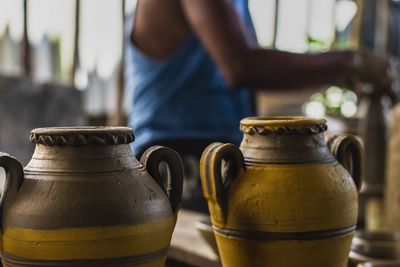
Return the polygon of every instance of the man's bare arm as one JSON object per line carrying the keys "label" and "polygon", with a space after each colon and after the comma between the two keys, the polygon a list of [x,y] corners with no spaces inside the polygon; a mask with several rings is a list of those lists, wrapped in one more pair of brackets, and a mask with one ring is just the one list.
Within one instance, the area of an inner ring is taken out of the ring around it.
{"label": "man's bare arm", "polygon": [[217,64],[221,68],[225,78],[233,87],[271,88],[276,89],[280,88],[293,89],[334,83],[345,70],[351,59],[351,52],[329,52],[317,54],[296,54],[253,47],[248,43],[245,30],[230,0],[180,0],[186,17],[192,29],[202,42]]}

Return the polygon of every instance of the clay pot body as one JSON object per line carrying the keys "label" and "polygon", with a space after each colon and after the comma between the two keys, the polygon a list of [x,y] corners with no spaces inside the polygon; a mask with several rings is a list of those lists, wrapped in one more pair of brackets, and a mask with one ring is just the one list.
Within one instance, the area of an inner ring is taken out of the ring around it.
{"label": "clay pot body", "polygon": [[[0,166],[5,168],[7,173],[6,188],[1,200],[2,214],[2,262],[6,266],[164,266],[167,252],[181,201],[182,180],[183,174],[182,164],[177,153],[164,147],[152,147],[144,154],[141,163],[133,156],[129,144],[134,138],[131,128],[117,127],[81,128],[55,128],[37,129],[32,132],[31,141],[37,144],[34,155],[23,171],[21,166],[15,159],[4,154],[0,155]],[[159,178],[158,166],[161,161],[167,161],[171,173],[169,198]]]}
{"label": "clay pot body", "polygon": [[228,267],[261,266],[287,267],[291,266],[302,267],[342,267],[346,266],[357,219],[358,195],[356,184],[359,186],[361,150],[359,142],[352,136],[337,136],[330,140],[329,145],[334,154],[354,173],[357,179],[353,180],[349,173],[330,152],[324,139],[323,132],[326,128],[324,120],[296,117],[279,117],[275,118],[249,118],[241,121],[241,130],[245,134],[239,150],[235,145],[217,143],[211,144],[204,152],[201,161],[201,175],[204,194],[208,201],[214,231],[223,265]]}

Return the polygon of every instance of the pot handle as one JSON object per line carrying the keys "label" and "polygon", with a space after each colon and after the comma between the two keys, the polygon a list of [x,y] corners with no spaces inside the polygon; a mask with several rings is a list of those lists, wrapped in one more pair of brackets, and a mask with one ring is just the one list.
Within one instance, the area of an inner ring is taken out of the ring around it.
{"label": "pot handle", "polygon": [[[166,147],[160,146],[153,146],[146,150],[142,156],[140,161],[146,168],[149,173],[153,178],[166,193],[169,198],[171,204],[172,210],[176,216],[181,206],[182,198],[182,193],[184,172],[183,165],[181,158],[178,153],[171,149]],[[161,162],[166,162],[169,169],[166,188],[164,186],[161,175],[159,171],[159,166]]]}
{"label": "pot handle", "polygon": [[[209,145],[205,150],[202,155],[200,163],[200,173],[204,196],[208,200],[209,209],[213,219],[214,220],[220,223],[224,223],[226,216],[226,198],[227,192],[231,184],[239,175],[244,168],[244,158],[242,153],[236,145],[232,144],[225,144],[216,142]],[[223,166],[223,160],[225,160],[225,166]],[[222,173],[224,171],[224,176]]]}
{"label": "pot handle", "polygon": [[351,135],[335,135],[329,139],[327,144],[329,149],[333,155],[344,167],[348,171],[352,177],[357,187],[358,191],[360,191],[363,179],[362,180],[363,170],[363,154],[364,152],[360,141],[355,137]]}
{"label": "pot handle", "polygon": [[4,205],[6,200],[15,195],[18,191],[23,181],[24,177],[23,167],[19,161],[5,153],[0,152],[0,167],[4,168],[6,173],[5,182],[3,190],[1,194],[0,203],[0,226],[2,230],[2,216]]}

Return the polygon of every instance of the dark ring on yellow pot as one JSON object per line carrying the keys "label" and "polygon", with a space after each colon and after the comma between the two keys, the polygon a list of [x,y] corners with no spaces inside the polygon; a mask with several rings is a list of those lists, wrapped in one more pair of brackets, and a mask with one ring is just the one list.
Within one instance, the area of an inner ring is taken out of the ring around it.
{"label": "dark ring on yellow pot", "polygon": [[316,240],[323,239],[332,238],[345,235],[351,233],[356,229],[356,224],[348,227],[336,229],[316,231],[304,232],[275,232],[253,231],[244,231],[220,228],[216,226],[213,226],[214,232],[225,237],[243,239],[247,239],[261,241],[269,241],[292,240]]}
{"label": "dark ring on yellow pot", "polygon": [[26,259],[13,255],[6,253],[2,253],[2,260],[4,264],[11,266],[30,266],[28,267],[53,266],[65,267],[74,266],[94,266],[99,267],[122,266],[132,266],[145,264],[156,260],[166,256],[169,248],[164,248],[164,249],[145,254],[138,255],[127,257],[114,258],[100,259],[87,259],[65,260],[38,260]]}

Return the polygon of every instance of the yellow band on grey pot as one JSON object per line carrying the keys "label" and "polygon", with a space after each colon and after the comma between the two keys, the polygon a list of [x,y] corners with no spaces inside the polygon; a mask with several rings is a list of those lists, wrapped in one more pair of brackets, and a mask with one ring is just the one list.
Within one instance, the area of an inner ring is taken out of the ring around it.
{"label": "yellow band on grey pot", "polygon": [[99,227],[69,229],[49,230],[39,230],[19,228],[6,228],[3,237],[3,251],[15,256],[28,259],[47,260],[95,259],[103,259],[135,256],[163,250],[169,246],[171,233],[171,224],[173,224],[173,217],[163,221],[131,226],[121,226]]}

